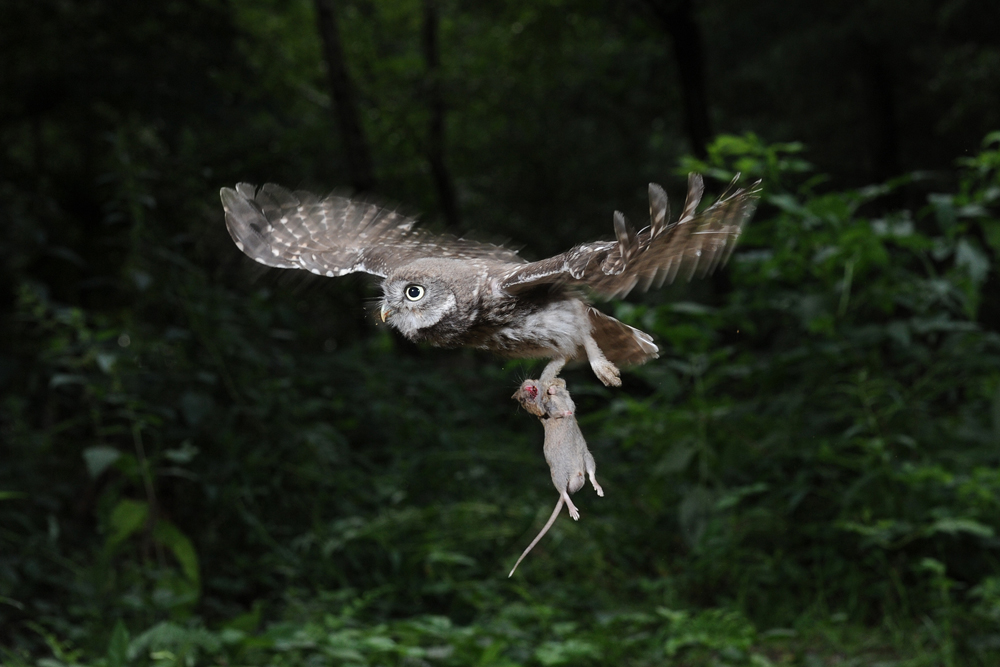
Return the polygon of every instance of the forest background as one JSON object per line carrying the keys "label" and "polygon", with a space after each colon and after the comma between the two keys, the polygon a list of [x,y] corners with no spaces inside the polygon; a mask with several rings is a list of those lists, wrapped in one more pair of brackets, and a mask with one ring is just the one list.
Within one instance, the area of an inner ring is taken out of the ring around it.
{"label": "forest background", "polygon": [[[515,0],[495,4],[460,0],[165,0],[161,2],[10,0],[0,4],[0,393],[0,660],[11,665],[347,664],[352,665],[996,665],[1000,659],[1000,284],[996,271],[1000,240],[1000,4],[986,0],[810,2],[703,0]],[[617,208],[642,225],[650,180],[680,198],[688,171],[705,173],[711,197],[737,172],[764,182],[761,204],[729,265],[714,277],[600,306],[655,335],[662,357],[625,373],[622,389],[604,389],[584,368],[566,371],[607,497],[580,496],[581,522],[561,519],[509,581],[505,574],[556,501],[541,453],[541,427],[508,397],[540,365],[410,345],[374,322],[369,303],[378,291],[362,277],[331,280],[261,268],[239,253],[226,233],[218,193],[222,186],[270,181],[320,192],[347,187],[407,207],[434,229],[511,242],[533,260],[610,233]]]}

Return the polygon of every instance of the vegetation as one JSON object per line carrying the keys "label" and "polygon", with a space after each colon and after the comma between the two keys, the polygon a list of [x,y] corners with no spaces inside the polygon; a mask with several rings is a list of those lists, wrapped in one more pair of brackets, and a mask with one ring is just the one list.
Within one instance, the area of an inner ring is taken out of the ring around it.
{"label": "vegetation", "polygon": [[[886,143],[848,170],[840,146],[807,152],[783,130],[827,127],[844,109],[817,108],[814,116],[793,119],[756,108],[743,118],[723,101],[715,124],[728,131],[759,123],[758,133],[725,134],[681,157],[682,120],[661,109],[673,88],[651,77],[668,59],[667,38],[642,13],[589,2],[508,3],[496,9],[413,2],[335,4],[378,192],[430,211],[430,221],[511,238],[539,255],[609,231],[614,206],[639,218],[645,181],[662,179],[673,194],[689,171],[705,173],[715,194],[736,172],[765,181],[762,204],[728,267],[713,278],[602,306],[657,337],[662,358],[626,373],[623,389],[607,390],[581,369],[566,372],[607,496],[579,498],[581,521],[560,520],[509,581],[505,573],[556,502],[541,453],[541,428],[508,398],[518,382],[541,368],[470,352],[414,348],[364,314],[373,292],[361,279],[330,281],[255,268],[234,249],[222,225],[217,189],[243,179],[328,187],[356,181],[327,93],[311,3],[189,1],[157,5],[14,2],[0,9],[3,40],[14,54],[3,79],[3,218],[0,383],[0,660],[11,665],[345,664],[350,665],[993,665],[1000,657],[1000,312],[995,271],[1000,245],[1000,134],[974,122],[983,102],[977,95],[948,97],[961,132],[939,125],[936,146],[911,152],[902,125],[895,155]],[[925,46],[941,56],[940,90],[964,91],[979,75],[954,63],[989,63],[997,50],[985,42],[960,50],[947,37]],[[762,2],[752,18],[792,54],[807,16],[772,25],[776,3]],[[964,39],[977,29],[958,6],[931,12]],[[706,3],[696,17],[709,35],[729,3]],[[801,62],[766,74],[772,91],[794,83]],[[867,29],[891,68],[901,36],[880,43],[878,20]],[[439,65],[426,56],[428,20],[439,20]],[[852,30],[871,15],[811,18]],[[447,99],[447,138],[429,129]],[[755,51],[744,66],[763,76],[768,57]],[[985,138],[978,150],[964,151],[970,126]],[[902,177],[869,179],[894,161]],[[911,18],[910,35],[926,38],[926,23]]]}

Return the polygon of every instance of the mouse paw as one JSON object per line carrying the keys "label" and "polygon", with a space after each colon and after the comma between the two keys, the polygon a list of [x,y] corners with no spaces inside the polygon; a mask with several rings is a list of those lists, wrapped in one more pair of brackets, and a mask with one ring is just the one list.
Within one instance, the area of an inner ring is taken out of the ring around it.
{"label": "mouse paw", "polygon": [[603,497],[604,495],[603,489],[597,481],[594,475],[591,474],[590,477],[591,482],[595,490],[600,497]]}
{"label": "mouse paw", "polygon": [[578,508],[572,503],[567,493],[564,497],[564,500],[567,507],[567,511],[574,520],[579,520],[580,514]]}
{"label": "mouse paw", "polygon": [[556,395],[560,389],[566,389],[567,386],[565,381],[561,378],[556,378],[547,383],[547,387],[546,392],[550,395]]}

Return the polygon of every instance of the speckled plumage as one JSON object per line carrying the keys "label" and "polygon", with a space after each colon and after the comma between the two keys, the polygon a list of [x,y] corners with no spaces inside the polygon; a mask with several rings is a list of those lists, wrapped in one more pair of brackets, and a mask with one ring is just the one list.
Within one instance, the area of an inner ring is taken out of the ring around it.
{"label": "speckled plumage", "polygon": [[293,192],[269,183],[258,189],[246,183],[221,190],[227,226],[238,248],[255,260],[271,267],[304,269],[329,278],[361,271],[383,278],[382,318],[410,339],[447,347],[470,346],[491,350],[506,357],[553,359],[542,378],[553,379],[565,362],[585,352],[597,376],[606,384],[619,384],[617,365],[642,363],[658,354],[651,337],[587,306],[582,292],[611,299],[682,277],[703,276],[726,262],[759,196],[758,183],[746,189],[731,188],[701,214],[696,212],[704,187],[700,176],[691,174],[684,212],[671,224],[666,193],[656,184],[649,184],[651,225],[637,233],[617,211],[614,217],[615,241],[586,243],[548,259],[528,263],[509,248],[464,239],[435,235],[415,227],[415,219],[371,203],[335,196],[321,198],[306,192]]}

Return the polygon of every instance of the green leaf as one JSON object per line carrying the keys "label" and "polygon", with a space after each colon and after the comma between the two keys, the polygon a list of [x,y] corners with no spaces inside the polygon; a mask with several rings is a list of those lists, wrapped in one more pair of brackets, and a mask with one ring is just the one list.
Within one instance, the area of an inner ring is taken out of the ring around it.
{"label": "green leaf", "polygon": [[93,480],[100,476],[102,472],[115,463],[121,456],[121,452],[115,448],[103,445],[86,448],[83,453],[88,472]]}
{"label": "green leaf", "polygon": [[917,565],[915,570],[929,572],[934,575],[941,576],[945,575],[946,571],[946,566],[938,560],[930,557],[924,557]]}
{"label": "green leaf", "polygon": [[111,373],[118,358],[118,355],[114,353],[102,352],[96,353],[96,361],[101,371],[107,374]]}
{"label": "green leaf", "polygon": [[696,547],[699,543],[707,525],[711,514],[714,508],[714,498],[712,492],[704,486],[694,486],[686,492],[678,508],[678,517],[682,532],[690,546]]}
{"label": "green leaf", "polygon": [[179,563],[185,575],[195,586],[200,587],[200,570],[198,556],[190,540],[172,522],[161,520],[156,525],[153,531],[153,538],[170,549]]}
{"label": "green leaf", "polygon": [[428,564],[435,563],[440,563],[467,566],[471,566],[476,564],[476,560],[464,554],[454,552],[439,550],[433,550],[427,556],[426,561]]}
{"label": "green leaf", "polygon": [[186,422],[191,426],[196,426],[203,421],[208,414],[214,409],[214,402],[211,396],[205,393],[197,391],[188,391],[181,396],[180,403],[181,412]]}
{"label": "green leaf", "polygon": [[119,619],[116,624],[112,634],[107,653],[107,667],[125,667],[128,660],[129,634],[123,622]]}
{"label": "green leaf", "polygon": [[768,483],[759,482],[754,484],[735,488],[728,490],[719,497],[715,504],[715,510],[720,511],[726,510],[736,506],[746,497],[767,491],[769,487]]}
{"label": "green leaf", "polygon": [[545,642],[535,650],[535,658],[544,665],[549,666],[569,664],[579,664],[580,660],[590,658],[597,659],[600,654],[599,649],[589,642],[577,639],[568,639],[560,642],[553,641]]}
{"label": "green leaf", "polygon": [[958,241],[956,248],[955,261],[957,266],[965,270],[973,282],[978,283],[982,282],[985,278],[990,268],[990,261],[986,254],[975,244],[964,238]]}
{"label": "green leaf", "polygon": [[985,538],[992,538],[995,534],[992,528],[972,519],[964,518],[944,518],[936,521],[929,529],[928,533],[944,533],[952,535],[962,532]]}
{"label": "green leaf", "polygon": [[259,600],[253,603],[250,611],[235,617],[224,623],[225,629],[237,630],[249,634],[256,632],[261,622],[263,607],[263,602]]}
{"label": "green leaf", "polygon": [[189,463],[198,454],[199,449],[191,444],[190,440],[185,440],[178,448],[170,449],[164,451],[164,456],[174,463],[181,464]]}
{"label": "green leaf", "polygon": [[149,515],[149,507],[146,502],[127,499],[122,499],[115,507],[110,516],[110,525],[112,529],[112,533],[108,538],[105,545],[105,549],[110,552],[117,548],[122,542],[145,525]]}
{"label": "green leaf", "polygon": [[698,450],[694,445],[679,443],[671,447],[671,448],[652,469],[652,473],[662,475],[671,474],[679,472],[686,468]]}
{"label": "green leaf", "polygon": [[52,376],[49,383],[49,387],[53,388],[69,384],[86,384],[86,377],[78,374],[70,374],[60,373]]}

